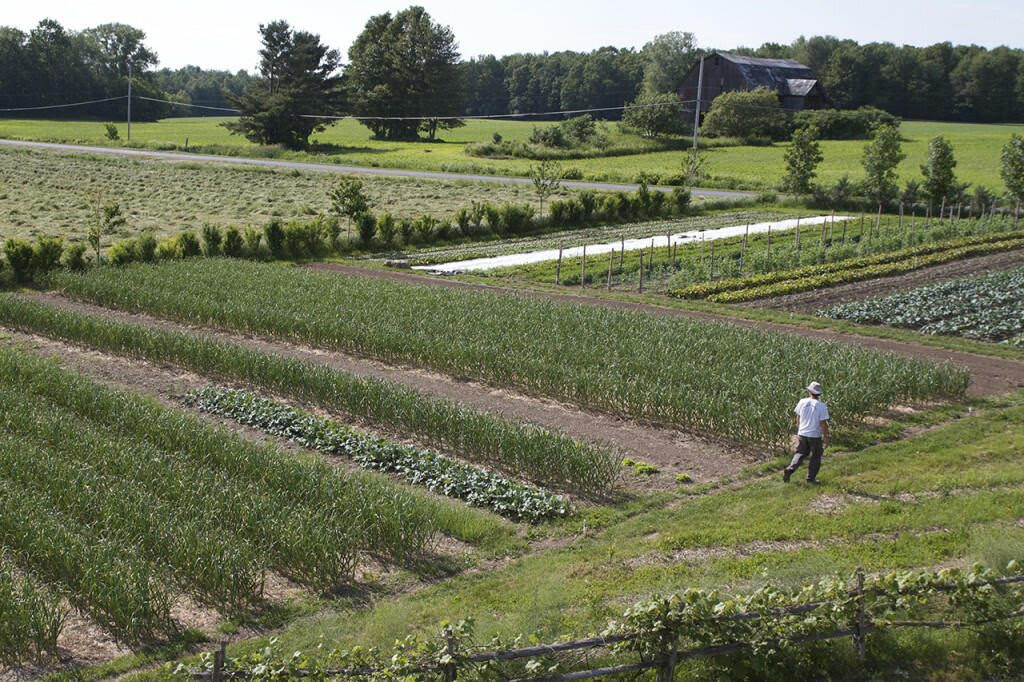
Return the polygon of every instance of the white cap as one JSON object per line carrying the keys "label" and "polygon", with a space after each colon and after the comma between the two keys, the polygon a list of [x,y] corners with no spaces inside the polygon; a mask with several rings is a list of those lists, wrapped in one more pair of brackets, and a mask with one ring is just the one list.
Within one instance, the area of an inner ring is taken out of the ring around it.
{"label": "white cap", "polygon": [[813,381],[807,386],[807,390],[811,393],[815,395],[821,395],[823,391],[821,384],[817,381]]}

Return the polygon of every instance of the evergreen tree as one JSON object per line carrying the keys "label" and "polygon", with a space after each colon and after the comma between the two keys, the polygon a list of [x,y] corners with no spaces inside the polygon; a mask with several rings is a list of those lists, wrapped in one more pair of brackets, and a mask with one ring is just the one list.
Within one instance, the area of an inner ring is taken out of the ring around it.
{"label": "evergreen tree", "polygon": [[280,144],[290,149],[306,149],[311,134],[325,129],[331,120],[308,117],[314,114],[332,114],[337,112],[341,102],[337,72],[341,64],[339,53],[322,44],[317,34],[292,30],[286,21],[276,21],[259,27],[263,45],[259,70],[261,77],[251,83],[241,96],[229,96],[229,101],[242,112],[238,121],[222,124],[229,130],[259,144]]}

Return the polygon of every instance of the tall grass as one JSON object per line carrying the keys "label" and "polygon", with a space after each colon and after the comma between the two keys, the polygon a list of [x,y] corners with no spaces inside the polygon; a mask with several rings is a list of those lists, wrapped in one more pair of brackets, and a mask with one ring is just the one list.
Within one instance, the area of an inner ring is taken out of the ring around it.
{"label": "tall grass", "polygon": [[586,494],[599,494],[613,486],[619,474],[618,458],[611,452],[539,428],[470,409],[450,401],[430,398],[412,390],[379,380],[358,378],[320,365],[245,349],[238,345],[216,341],[203,336],[177,333],[116,322],[102,317],[63,310],[53,306],[9,296],[0,297],[0,318],[5,324],[110,351],[161,362],[171,362],[225,380],[238,381],[343,411],[425,441],[439,448],[452,450],[464,457],[540,483]]}
{"label": "tall grass", "polygon": [[208,260],[59,275],[55,283],[67,294],[107,305],[246,333],[271,335],[329,348],[368,355],[387,361],[428,367],[460,378],[480,380],[627,416],[773,446],[785,444],[791,431],[791,404],[812,377],[829,388],[830,407],[839,422],[849,422],[900,400],[954,397],[964,393],[969,379],[965,370],[788,335],[760,332],[735,326],[560,303],[505,294],[446,289],[260,264]]}

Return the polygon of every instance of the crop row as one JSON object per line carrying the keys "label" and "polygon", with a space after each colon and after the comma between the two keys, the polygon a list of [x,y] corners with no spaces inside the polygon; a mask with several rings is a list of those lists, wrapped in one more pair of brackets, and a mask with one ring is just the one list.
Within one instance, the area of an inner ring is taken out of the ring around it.
{"label": "crop row", "polygon": [[837,272],[889,264],[962,248],[1003,242],[1021,238],[1019,233],[1000,232],[991,234],[976,235],[895,250],[879,254],[848,259],[835,263],[825,263],[775,271],[743,277],[725,278],[671,290],[670,295],[677,298],[702,299],[724,293],[762,287],[786,281],[826,275]]}
{"label": "crop row", "polygon": [[835,306],[819,313],[825,316],[868,324],[883,324],[916,329],[924,333],[958,335],[992,341],[1012,340],[1024,334],[1024,267],[1013,270],[979,276],[963,278],[885,297]]}
{"label": "crop row", "polygon": [[569,515],[572,510],[567,500],[535,486],[515,482],[492,472],[428,451],[363,434],[335,421],[317,416],[294,407],[257,396],[249,392],[215,387],[209,387],[185,396],[185,403],[203,411],[231,418],[241,423],[259,428],[270,434],[287,438],[303,446],[330,454],[349,458],[364,467],[398,474],[411,483],[425,486],[433,492],[460,499],[514,519],[536,522],[544,519]]}
{"label": "crop row", "polygon": [[709,296],[708,300],[721,303],[736,303],[795,293],[882,277],[896,275],[965,258],[1014,250],[1024,248],[1024,236],[1000,241],[958,247],[920,256],[909,256],[901,260],[876,265],[842,268],[816,275],[795,278],[764,285],[729,291]]}
{"label": "crop row", "polygon": [[830,223],[730,239],[690,245],[680,250],[675,272],[666,287],[669,292],[694,292],[690,297],[701,298],[727,290],[730,284],[767,284],[788,278],[793,270],[814,274],[860,261],[862,265],[878,264],[900,259],[904,255],[921,255],[956,246],[999,240],[1001,236],[1021,236],[1012,219],[973,219],[932,221],[924,224],[905,219],[902,225],[895,218],[883,218],[877,227],[872,219],[865,227],[863,216],[859,224],[854,220]]}
{"label": "crop row", "polygon": [[197,418],[98,384],[12,350],[0,350],[0,400],[5,408],[0,420],[0,541],[29,573],[55,585],[95,621],[125,641],[148,640],[174,631],[171,608],[173,591],[182,590],[219,609],[234,611],[261,600],[265,570],[277,570],[315,589],[329,589],[351,581],[358,552],[366,551],[389,563],[403,563],[422,555],[432,542],[439,523],[436,501],[370,475],[347,476],[315,458],[301,459],[205,424]]}
{"label": "crop row", "polygon": [[57,654],[57,639],[66,618],[66,613],[58,598],[20,573],[9,560],[0,556],[0,668],[6,667],[13,668]]}
{"label": "crop row", "polygon": [[253,263],[207,260],[61,275],[56,283],[69,295],[107,305],[250,334],[279,336],[321,347],[369,355],[388,362],[428,367],[457,377],[506,386],[624,416],[727,436],[741,441],[779,445],[787,441],[791,427],[790,402],[812,376],[829,385],[832,411],[847,423],[898,400],[961,396],[969,377],[964,370],[783,334],[766,333],[736,326],[549,301],[524,296],[433,287]]}
{"label": "crop row", "polygon": [[442,450],[450,450],[474,461],[541,484],[593,495],[603,493],[614,484],[619,473],[618,457],[608,449],[592,446],[540,428],[470,409],[451,401],[432,398],[389,382],[356,377],[318,364],[249,350],[235,344],[217,341],[204,336],[162,330],[117,322],[100,316],[84,314],[17,297],[0,297],[0,321],[7,325],[104,350],[160,362],[170,362],[224,380],[239,381],[297,399],[308,400],[328,409],[338,410],[422,440]]}

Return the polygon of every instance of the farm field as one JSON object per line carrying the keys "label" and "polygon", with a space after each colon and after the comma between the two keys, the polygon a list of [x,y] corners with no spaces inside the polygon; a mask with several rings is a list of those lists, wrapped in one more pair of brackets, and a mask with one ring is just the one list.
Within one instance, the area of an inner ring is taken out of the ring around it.
{"label": "farm field", "polygon": [[[34,390],[87,411],[94,423],[109,403],[95,395],[181,395],[186,385],[199,389],[203,413],[220,415],[215,430],[202,421],[201,432],[235,429],[251,449],[276,450],[260,440],[268,434],[292,444],[277,454],[312,467],[393,452],[409,456],[426,441],[439,451],[522,480],[576,480],[584,469],[594,469],[600,452],[533,430],[503,429],[464,408],[432,406],[374,382],[352,382],[326,366],[327,356],[298,362],[224,341],[216,326],[237,336],[272,337],[373,356],[400,367],[412,365],[485,380],[494,387],[553,396],[625,416],[662,404],[678,409],[684,393],[696,410],[659,419],[701,418],[697,427],[723,432],[706,384],[732,405],[728,437],[779,445],[788,426],[788,406],[800,391],[790,378],[814,373],[829,385],[832,412],[843,416],[818,489],[777,480],[779,461],[765,452],[728,476],[704,484],[672,483],[621,467],[618,495],[592,497],[572,491],[573,513],[537,523],[513,520],[368,474],[344,473],[392,487],[430,510],[443,576],[426,580],[415,566],[398,561],[369,589],[358,561],[352,588],[373,594],[365,599],[323,594],[304,586],[272,631],[281,647],[312,652],[323,635],[327,646],[380,645],[414,632],[431,634],[441,620],[473,617],[479,641],[522,634],[548,640],[592,633],[634,601],[690,585],[749,590],[767,579],[784,586],[861,566],[870,572],[980,562],[999,568],[1024,549],[1017,518],[1023,492],[1018,459],[1024,394],[963,401],[964,372],[857,349],[708,324],[547,303],[509,294],[482,294],[242,261],[198,259],[55,275],[56,289],[115,309],[147,311],[191,326],[144,322],[142,317],[65,304],[54,294],[4,295],[0,301],[0,326],[32,355],[55,355],[62,367],[2,351],[48,374]],[[944,634],[899,636],[876,663],[924,669],[949,660],[920,653],[953,646]],[[401,439],[399,449],[361,450],[370,444],[331,421],[353,413]],[[231,655],[259,651],[268,641],[258,628],[232,635]],[[122,396],[116,405],[140,403],[157,412],[127,411],[119,429],[141,428],[142,415],[180,410]],[[955,641],[964,660],[976,661],[976,640],[965,634]],[[123,387],[106,389],[69,373],[76,368]],[[573,453],[580,458],[577,472],[549,466]],[[124,670],[134,666],[128,657],[96,670]],[[484,444],[501,432],[508,445],[488,451]],[[501,347],[506,362],[496,364],[483,350]],[[167,669],[140,672],[141,679],[166,679]],[[554,376],[548,384],[537,380],[539,367]],[[704,456],[738,457],[727,448]],[[537,458],[501,458],[533,450]],[[698,664],[687,672],[698,677],[709,669]],[[678,348],[686,348],[693,360],[680,362]],[[470,424],[491,425],[475,437]],[[458,344],[437,344],[438,337],[460,339]],[[165,282],[186,283],[171,293]],[[617,402],[600,402],[604,390]],[[144,437],[156,438],[159,422]]]}
{"label": "farm field", "polygon": [[[4,415],[0,427],[2,552],[6,555],[4,584],[11,585],[11,561],[20,576],[31,576],[23,590],[43,589],[65,597],[64,611],[132,647],[156,641],[194,640],[197,629],[276,605],[290,608],[313,602],[321,595],[357,585],[369,560],[402,571],[414,581],[421,563],[436,555],[438,538],[454,535],[484,545],[489,541],[508,547],[506,525],[495,517],[371,474],[349,473],[318,458],[300,455],[217,428],[177,409],[99,383],[21,350],[0,347]],[[69,645],[58,636],[49,597],[40,592],[37,622],[45,626],[33,645],[18,652],[22,662]],[[12,611],[8,607],[0,612],[5,634],[10,631]],[[10,640],[4,635],[4,662],[11,662]]]}
{"label": "farm field", "polygon": [[882,324],[914,329],[924,334],[953,335],[1024,346],[1024,267],[1012,270],[958,279],[880,298],[834,306],[820,311],[818,315],[870,324]]}
{"label": "farm field", "polygon": [[[164,237],[186,229],[197,230],[204,223],[262,226],[271,219],[308,219],[331,208],[328,193],[337,181],[337,176],[316,172],[285,171],[217,165],[117,159],[62,153],[0,149],[0,234],[4,237],[60,236],[67,240],[80,240],[88,229],[90,215],[98,202],[117,200],[129,221],[113,238],[133,237],[147,230]],[[525,186],[394,178],[367,177],[362,179],[373,208],[413,218],[428,214],[443,220],[474,201],[535,203],[532,189]]]}
{"label": "farm field", "polygon": [[[453,290],[229,260],[209,259],[115,269],[98,269],[83,275],[60,273],[53,279],[54,286],[66,295],[117,308],[252,334],[298,339],[310,345],[368,355],[384,361],[426,367],[458,377],[475,379],[611,413],[777,447],[787,438],[790,418],[770,408],[792,392],[792,374],[816,374],[836,387],[841,409],[855,419],[898,400],[955,397],[965,390],[968,377],[955,369],[851,350],[838,345],[807,342],[718,325],[552,303],[524,297]],[[756,400],[744,380],[759,375]],[[169,279],[183,283],[172,291],[161,284]],[[628,345],[607,342],[615,338],[632,340]],[[765,355],[774,355],[775,361],[765,364]],[[686,347],[684,358],[674,351]]]}
{"label": "farm field", "polygon": [[[957,248],[969,247],[978,252],[1024,247],[1024,232],[1016,229],[1012,217],[977,220],[941,221],[905,220],[902,229],[896,216],[883,216],[876,226],[875,219],[862,216],[858,219],[811,225],[740,237],[644,249],[644,289],[682,298],[712,298],[734,290],[745,296],[757,297],[758,286],[777,285],[788,280],[811,282],[818,288],[826,283],[819,276],[851,268],[912,259],[906,267],[924,267],[921,256],[945,251],[948,259],[965,257]],[[589,255],[584,272],[582,256],[563,257],[560,268],[555,260],[470,273],[461,279],[483,282],[512,283],[549,287],[556,283],[556,275],[564,286],[578,286],[582,276],[593,287],[607,286],[610,271],[613,290],[637,291],[641,266],[639,251],[629,251],[624,255],[617,252],[610,264],[608,256]],[[807,213],[760,212],[756,213],[728,213],[699,220],[665,222],[659,235],[653,223],[644,236],[664,238],[669,232],[684,229],[715,229],[721,226],[788,221]],[[598,234],[567,235],[560,240],[548,239],[522,244],[522,251],[605,243],[616,232],[611,227]],[[509,251],[493,249],[464,256],[456,250],[425,251],[415,262],[440,260],[442,254],[458,259],[505,254]],[[624,231],[620,235],[626,238],[641,236]]]}
{"label": "farm field", "polygon": [[[443,142],[400,142],[371,140],[368,129],[351,120],[342,121],[315,137],[319,147],[313,153],[288,153],[275,149],[261,149],[219,126],[226,118],[174,118],[152,123],[137,123],[132,126],[133,144],[160,149],[183,149],[187,137],[190,149],[198,152],[272,156],[353,165],[507,175],[525,175],[534,161],[519,159],[487,159],[468,156],[463,149],[467,143],[489,141],[495,131],[508,140],[526,140],[534,127],[550,124],[514,121],[467,121],[466,127],[442,133]],[[907,158],[899,165],[900,182],[920,177],[920,166],[924,161],[929,138],[944,134],[954,147],[958,162],[956,170],[959,180],[1002,192],[998,160],[1000,150],[1012,133],[1024,134],[1024,125],[968,124],[908,121],[901,126]],[[768,146],[712,146],[708,151],[708,186],[760,189],[775,189],[783,175],[785,143]],[[682,152],[672,150],[622,156],[564,161],[565,167],[577,169],[585,180],[631,182],[642,172],[663,177],[680,173]],[[0,137],[19,139],[88,144],[107,144],[103,122],[0,119]],[[855,181],[863,175],[860,160],[865,141],[822,141],[824,160],[818,171],[818,180],[830,185],[846,173]],[[609,124],[606,131],[614,144],[624,138],[615,124]]]}

